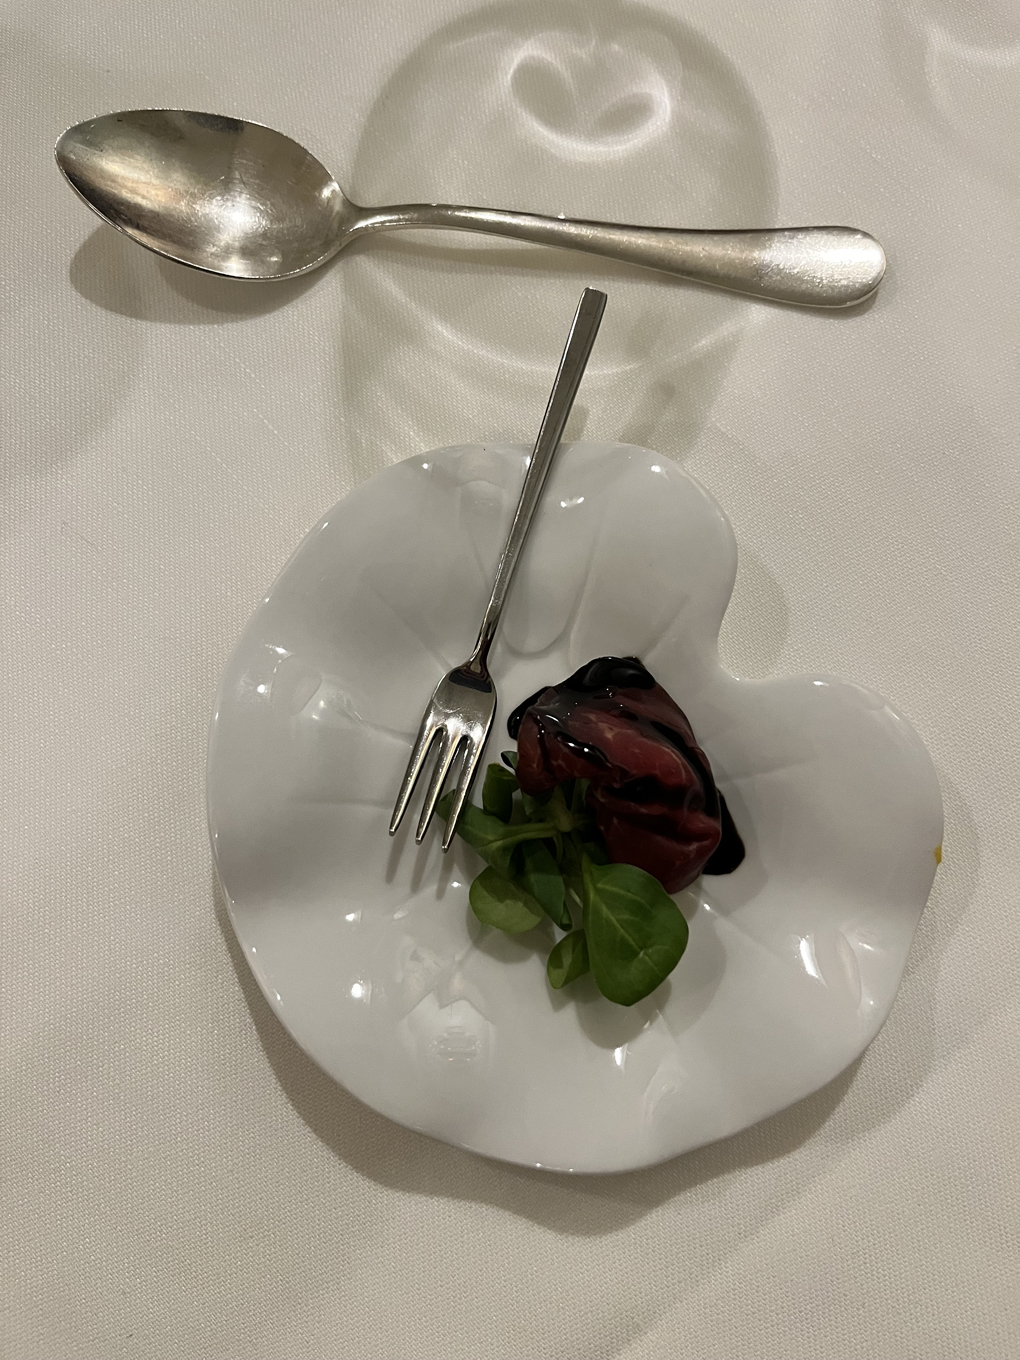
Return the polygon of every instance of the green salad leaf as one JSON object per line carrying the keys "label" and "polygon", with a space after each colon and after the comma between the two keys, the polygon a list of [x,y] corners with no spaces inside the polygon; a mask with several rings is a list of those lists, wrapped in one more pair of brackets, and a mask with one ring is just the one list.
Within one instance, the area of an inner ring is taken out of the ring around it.
{"label": "green salad leaf", "polygon": [[535,928],[543,918],[542,910],[537,901],[518,884],[503,877],[490,867],[484,870],[472,883],[469,892],[470,905],[476,917],[483,923],[513,934],[517,934]]}
{"label": "green salad leaf", "polygon": [[[489,764],[482,789],[482,807],[465,804],[456,831],[488,865],[472,882],[468,896],[473,913],[483,924],[516,935],[531,930],[547,918],[564,933],[549,953],[546,972],[550,987],[559,990],[590,971],[605,998],[627,1007],[655,990],[673,970],[687,946],[688,928],[682,913],[656,878],[634,865],[609,863],[606,849],[586,806],[587,780],[568,780],[537,799],[521,793],[515,773],[516,755],[504,752],[502,764]],[[451,792],[438,801],[437,810],[448,821],[454,796]]]}
{"label": "green salad leaf", "polygon": [[562,937],[550,952],[547,963],[547,975],[550,985],[555,989],[559,989],[590,971],[589,955],[584,929],[574,930]]}
{"label": "green salad leaf", "polygon": [[484,812],[496,817],[505,823],[510,821],[513,809],[514,795],[518,787],[516,778],[513,771],[501,765],[493,763],[488,766],[483,784],[482,803]]}
{"label": "green salad leaf", "polygon": [[674,969],[688,944],[688,925],[678,907],[656,878],[640,868],[625,864],[596,865],[586,856],[583,867],[584,897],[584,927],[592,971],[600,991],[610,1000],[629,1007],[659,986]]}
{"label": "green salad leaf", "polygon": [[[457,827],[457,833],[491,866],[506,878],[514,877],[513,859],[515,850],[524,842],[552,836],[556,829],[548,824],[529,822],[512,825],[470,803],[464,806]],[[453,798],[452,792],[443,796],[437,805],[437,810],[444,820],[449,819]]]}
{"label": "green salad leaf", "polygon": [[541,840],[523,843],[520,848],[521,868],[518,877],[521,884],[540,904],[543,910],[556,925],[568,931],[574,925],[566,901],[564,880],[548,842]]}

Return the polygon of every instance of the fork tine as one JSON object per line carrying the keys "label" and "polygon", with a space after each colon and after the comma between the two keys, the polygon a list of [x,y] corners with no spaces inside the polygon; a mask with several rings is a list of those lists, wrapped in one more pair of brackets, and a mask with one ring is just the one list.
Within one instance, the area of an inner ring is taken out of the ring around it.
{"label": "fork tine", "polygon": [[457,822],[469,794],[484,746],[484,736],[481,740],[467,736],[468,747],[461,769],[454,800],[443,838],[442,847],[444,853],[449,849],[455,834]]}
{"label": "fork tine", "polygon": [[451,734],[448,728],[443,728],[441,735],[441,743],[435,767],[423,805],[415,837],[417,844],[422,843],[435,810],[435,807],[461,744],[466,734],[456,732]]}
{"label": "fork tine", "polygon": [[389,829],[389,835],[394,835],[400,825],[417,782],[436,736],[441,730],[441,725],[435,720],[431,705],[423,717],[415,744],[406,769],[401,789],[396,802]]}

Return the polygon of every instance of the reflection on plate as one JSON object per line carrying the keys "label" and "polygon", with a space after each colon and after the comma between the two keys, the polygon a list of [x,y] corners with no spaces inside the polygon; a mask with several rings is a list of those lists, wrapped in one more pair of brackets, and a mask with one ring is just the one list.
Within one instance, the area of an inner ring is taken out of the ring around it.
{"label": "reflection on plate", "polygon": [[564,446],[546,491],[490,663],[501,697],[489,758],[506,746],[505,717],[521,699],[599,654],[638,655],[688,714],[747,845],[747,860],[733,876],[702,879],[678,898],[691,924],[690,946],[670,980],[632,1009],[601,999],[588,977],[562,994],[549,990],[543,967],[551,938],[508,937],[481,927],[468,909],[467,886],[480,864],[460,842],[443,858],[435,835],[416,849],[412,821],[391,841],[387,822],[423,705],[439,676],[469,652],[520,486],[527,449],[487,445],[443,450],[387,468],[340,502],[306,538],[250,621],[222,678],[210,743],[208,790],[213,849],[235,929],[269,1001],[302,1048],[360,1099],[401,1123],[490,1156],[557,1169],[610,1172],[648,1165],[743,1128],[824,1085],[862,1051],[887,1016],[935,870],[943,816],[935,772],[919,737],[880,696],[827,675],[741,682],[719,667],[716,635],[735,577],[736,549],[727,520],[705,491],[666,458],[629,445]]}

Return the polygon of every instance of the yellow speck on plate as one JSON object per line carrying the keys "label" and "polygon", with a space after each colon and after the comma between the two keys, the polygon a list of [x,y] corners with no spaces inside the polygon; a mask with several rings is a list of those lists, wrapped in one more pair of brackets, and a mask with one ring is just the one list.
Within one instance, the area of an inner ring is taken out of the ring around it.
{"label": "yellow speck on plate", "polygon": [[934,849],[934,856],[936,865],[940,865],[942,861],[942,847],[941,844]]}

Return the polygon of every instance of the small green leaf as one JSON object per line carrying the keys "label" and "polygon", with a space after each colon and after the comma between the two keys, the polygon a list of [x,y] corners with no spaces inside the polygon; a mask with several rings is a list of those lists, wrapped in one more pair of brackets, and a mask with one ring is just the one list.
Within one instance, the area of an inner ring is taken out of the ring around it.
{"label": "small green leaf", "polygon": [[583,906],[582,858],[584,850],[576,831],[564,839],[560,867],[564,880],[567,898],[575,904],[580,911]]}
{"label": "small green leaf", "polygon": [[585,807],[586,796],[590,783],[588,779],[576,779],[573,783],[569,804],[571,811],[578,816],[582,815]]}
{"label": "small green leaf", "polygon": [[517,878],[526,890],[534,897],[551,920],[562,929],[571,930],[573,922],[566,903],[563,877],[546,843],[538,840],[528,842],[520,847]]}
{"label": "small green leaf", "polygon": [[517,752],[509,751],[501,752],[501,759],[510,769],[515,771],[518,763],[518,756]]}
{"label": "small green leaf", "polygon": [[[528,822],[521,825],[509,825],[469,803],[465,805],[458,822],[457,833],[485,860],[507,879],[513,876],[512,860],[517,846],[526,841],[551,836],[555,830],[552,826]],[[452,802],[452,795],[445,795],[436,806],[439,814],[448,820]]]}
{"label": "small green leaf", "polygon": [[509,821],[509,825],[514,826],[519,826],[527,823],[529,819],[523,805],[522,798],[514,798],[512,805],[511,815]]}
{"label": "small green leaf", "polygon": [[517,789],[517,781],[513,772],[498,764],[493,763],[488,765],[483,785],[482,796],[482,804],[485,812],[498,818],[505,823],[509,822],[513,806],[513,796]]}
{"label": "small green leaf", "polygon": [[602,866],[609,863],[608,854],[602,841],[595,828],[591,828],[592,833],[590,837],[582,835],[583,851],[591,860],[594,864]]}
{"label": "small green leaf", "polygon": [[573,830],[577,822],[567,803],[562,785],[557,785],[554,789],[547,805],[546,814],[560,832],[569,832]]}
{"label": "small green leaf", "polygon": [[542,911],[537,901],[518,884],[503,877],[490,867],[484,870],[473,882],[469,891],[469,899],[474,914],[483,923],[514,934],[530,930],[539,924],[542,919]]}
{"label": "small green leaf", "polygon": [[635,866],[623,864],[597,865],[586,855],[583,865],[584,895],[584,924],[592,971],[600,991],[610,1000],[629,1007],[657,988],[674,969],[687,946],[688,928],[684,916],[656,878]]}
{"label": "small green leaf", "polygon": [[574,930],[562,938],[551,950],[547,963],[547,975],[550,985],[555,989],[559,989],[586,973],[590,970],[589,955],[584,930]]}

